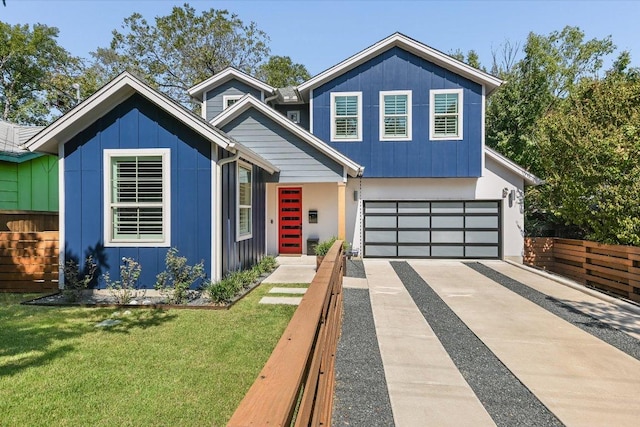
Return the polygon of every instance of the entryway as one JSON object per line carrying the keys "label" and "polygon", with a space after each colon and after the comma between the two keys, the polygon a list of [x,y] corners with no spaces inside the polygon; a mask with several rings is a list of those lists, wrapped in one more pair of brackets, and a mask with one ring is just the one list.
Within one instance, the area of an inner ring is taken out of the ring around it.
{"label": "entryway", "polygon": [[302,188],[298,187],[295,188],[281,187],[278,190],[278,232],[279,254],[291,254],[302,255]]}

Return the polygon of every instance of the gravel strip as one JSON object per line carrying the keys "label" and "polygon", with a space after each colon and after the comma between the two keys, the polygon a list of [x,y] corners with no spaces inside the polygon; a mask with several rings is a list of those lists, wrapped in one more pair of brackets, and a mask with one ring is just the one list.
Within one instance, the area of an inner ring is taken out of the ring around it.
{"label": "gravel strip", "polygon": [[554,297],[549,296],[503,274],[483,264],[477,262],[465,263],[469,267],[519,295],[525,298],[566,321],[624,352],[640,361],[640,348],[639,341],[633,337],[598,319],[584,313]]}
{"label": "gravel strip", "polygon": [[368,289],[343,289],[344,301],[344,315],[341,335],[338,346],[336,360],[336,385],[332,424],[336,426],[394,426],[393,416],[381,357],[377,339]]}
{"label": "gravel strip", "polygon": [[563,425],[499,360],[447,305],[407,262],[390,262],[394,269],[443,346],[463,376],[483,405],[497,426],[559,426]]}
{"label": "gravel strip", "polygon": [[362,260],[350,259],[346,259],[346,272],[345,276],[349,277],[360,278],[366,279],[366,275],[364,267],[364,264]]}

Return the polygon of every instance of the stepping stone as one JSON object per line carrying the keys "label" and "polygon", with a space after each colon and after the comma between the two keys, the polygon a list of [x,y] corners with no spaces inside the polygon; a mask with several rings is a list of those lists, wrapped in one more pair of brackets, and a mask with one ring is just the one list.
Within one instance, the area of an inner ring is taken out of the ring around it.
{"label": "stepping stone", "polygon": [[101,327],[108,327],[116,325],[121,323],[121,320],[107,319],[95,325],[96,328]]}
{"label": "stepping stone", "polygon": [[273,287],[268,293],[289,294],[305,294],[307,290],[307,288],[295,288],[277,287]]}
{"label": "stepping stone", "polygon": [[299,305],[303,297],[264,297],[260,300],[260,304],[271,304],[292,305]]}

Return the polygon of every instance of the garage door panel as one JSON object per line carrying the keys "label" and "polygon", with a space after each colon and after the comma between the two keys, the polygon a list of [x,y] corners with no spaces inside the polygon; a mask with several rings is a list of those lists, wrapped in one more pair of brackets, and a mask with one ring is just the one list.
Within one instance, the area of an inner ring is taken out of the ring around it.
{"label": "garage door panel", "polygon": [[500,211],[501,201],[364,201],[364,249],[363,253],[365,257],[461,258],[499,258],[501,251]]}
{"label": "garage door panel", "polygon": [[398,216],[398,228],[430,228],[431,220],[430,222],[430,217],[424,216]]}
{"label": "garage door panel", "polygon": [[429,243],[431,239],[430,238],[430,231],[398,231],[398,243]]}
{"label": "garage door panel", "polygon": [[430,257],[431,255],[430,250],[430,246],[398,246],[398,257]]}

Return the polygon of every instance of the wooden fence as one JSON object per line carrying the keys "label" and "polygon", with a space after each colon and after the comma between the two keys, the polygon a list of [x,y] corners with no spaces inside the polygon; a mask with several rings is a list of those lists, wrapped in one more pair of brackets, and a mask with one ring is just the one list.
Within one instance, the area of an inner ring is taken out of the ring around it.
{"label": "wooden fence", "polygon": [[55,231],[59,231],[59,216],[58,212],[39,211],[20,211],[0,210],[0,232],[32,232]]}
{"label": "wooden fence", "polygon": [[335,356],[342,319],[342,277],[343,273],[342,250],[342,241],[337,241],[331,248],[318,270],[310,286],[277,345],[264,367],[228,423],[228,427],[253,426],[328,426],[331,422],[335,373]]}
{"label": "wooden fence", "polygon": [[524,262],[568,277],[580,283],[612,293],[640,303],[640,247],[613,245],[608,245],[589,241],[555,238],[526,238],[525,243],[525,251]]}
{"label": "wooden fence", "polygon": [[59,250],[58,231],[51,232],[25,233],[0,232],[0,292],[41,292],[56,291],[58,287],[58,256]]}

